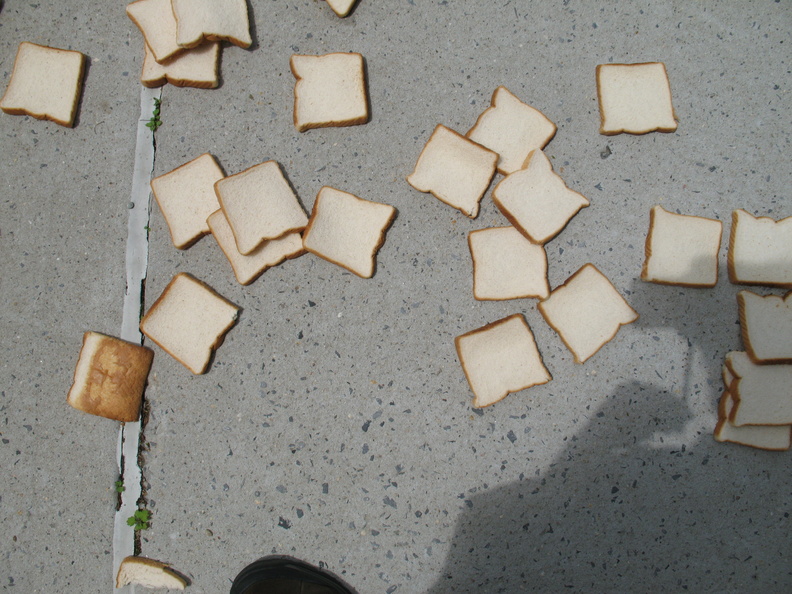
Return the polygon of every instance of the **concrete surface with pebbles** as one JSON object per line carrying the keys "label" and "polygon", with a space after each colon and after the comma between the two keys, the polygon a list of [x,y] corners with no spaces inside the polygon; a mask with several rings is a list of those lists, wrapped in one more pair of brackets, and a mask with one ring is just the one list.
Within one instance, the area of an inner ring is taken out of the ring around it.
{"label": "concrete surface with pebbles", "polygon": [[[732,209],[778,218],[790,216],[792,10],[788,2],[583,2],[360,0],[352,15],[341,20],[320,0],[249,0],[254,47],[225,47],[218,90],[163,87],[154,176],[210,151],[229,175],[271,158],[280,163],[307,211],[324,184],[398,208],[398,215],[378,255],[376,275],[367,281],[310,254],[284,263],[243,288],[211,236],[184,252],[173,248],[163,216],[152,201],[146,309],[177,272],[190,272],[243,309],[206,375],[195,376],[157,347],[146,396],[151,407],[141,457],[151,525],[141,535],[142,554],[172,563],[192,579],[191,592],[225,592],[241,567],[267,553],[292,555],[329,568],[362,592],[661,591],[791,591],[790,453],[769,453],[713,441],[723,356],[740,345],[735,286],[728,282],[724,259]],[[68,4],[4,2],[0,8],[0,79],[7,85],[20,41],[83,51],[89,63],[75,129],[0,113],[0,254],[2,354],[0,364],[0,587],[8,592],[111,591],[118,424],[74,411],[64,403],[85,329],[118,335],[125,287],[125,249],[140,91],[143,40],[119,3],[77,0]],[[474,221],[405,182],[436,123],[466,133],[500,84],[559,125],[546,152],[568,185],[592,201],[547,248],[551,288],[591,261],[642,316],[581,366],[537,312],[535,300],[476,302],[467,233],[507,222],[486,194]],[[524,313],[554,380],[477,411],[454,349],[453,337],[514,313]],[[650,209],[656,203],[671,211],[724,220],[720,281],[713,290],[649,285],[639,280]],[[372,120],[364,126],[296,132],[290,55],[336,52],[359,51],[366,61]],[[674,134],[601,136],[594,73],[597,63],[664,61],[680,126]]]}

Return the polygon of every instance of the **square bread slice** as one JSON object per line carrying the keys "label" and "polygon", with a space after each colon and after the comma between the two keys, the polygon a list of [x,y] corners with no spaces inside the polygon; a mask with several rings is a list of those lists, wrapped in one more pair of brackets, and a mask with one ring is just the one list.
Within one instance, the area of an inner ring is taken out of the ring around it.
{"label": "square bread slice", "polygon": [[751,425],[792,425],[792,365],[781,364],[771,365],[758,365],[752,361],[746,352],[734,351],[726,355],[726,364],[734,378],[729,391],[734,399],[734,405],[731,410],[729,420],[734,426]]}
{"label": "square bread slice", "polygon": [[363,56],[358,53],[331,53],[324,55],[293,55],[290,60],[291,71],[296,79],[294,89],[294,123],[299,132],[322,127],[340,127],[365,124],[369,118],[367,91]]}
{"label": "square bread slice", "polygon": [[645,259],[641,275],[641,280],[662,284],[695,287],[715,287],[718,279],[718,258],[722,236],[722,222],[702,217],[672,213],[657,205],[650,210],[650,224],[645,245]]}
{"label": "square bread slice", "polygon": [[474,396],[473,407],[480,408],[488,406],[503,399],[509,394],[549,382],[552,378],[544,365],[530,328],[521,314],[516,314],[456,337],[455,344],[459,359]]}
{"label": "square bread slice", "polygon": [[638,313],[632,309],[608,279],[593,264],[585,264],[562,285],[553,290],[548,298],[538,304],[539,310],[547,322],[559,335],[562,340],[573,354],[576,362],[583,363],[596,353],[605,344],[615,337],[620,327],[638,320]]}
{"label": "square bread slice", "polygon": [[187,273],[177,273],[143,318],[140,325],[141,331],[160,347],[195,374],[202,374],[207,370],[213,351],[219,347],[228,331],[237,321],[239,308],[221,296],[205,284]]}
{"label": "square bread slice", "polygon": [[318,256],[345,268],[363,278],[369,278],[374,275],[376,253],[384,242],[386,232],[396,215],[396,209],[392,206],[362,199],[352,194],[328,187],[322,187],[319,192],[314,203],[311,217],[303,235],[303,241],[305,249]]}
{"label": "square bread slice", "polygon": [[459,210],[469,217],[474,219],[478,214],[480,201],[494,177],[498,155],[494,152],[442,125],[437,125],[419,157],[414,170],[407,178],[408,183],[418,191],[430,193],[443,202]]}
{"label": "square bread slice", "polygon": [[84,334],[82,347],[75,370],[73,383],[67,397],[67,402],[73,407],[84,412],[122,422],[135,422],[139,417],[144,389],[154,354],[152,350],[137,344],[95,332],[88,331]]}
{"label": "square bread slice", "polygon": [[176,40],[179,46],[186,48],[192,48],[201,44],[204,40],[213,41],[225,40],[239,47],[247,48],[252,45],[249,20],[247,0],[171,0],[173,12],[177,23],[177,31]]}
{"label": "square bread slice", "polygon": [[208,217],[207,221],[212,234],[229,261],[238,282],[243,285],[250,284],[269,268],[277,265],[287,259],[296,257],[304,253],[303,241],[300,232],[291,232],[277,239],[266,241],[248,255],[243,255],[238,251],[231,227],[221,209],[219,209]]}
{"label": "square bread slice", "polygon": [[589,205],[589,201],[583,195],[568,188],[561,177],[556,174],[547,156],[540,150],[535,150],[529,155],[524,168],[508,175],[497,184],[492,192],[493,200],[505,217],[534,243],[543,244],[555,237],[580,210]]}
{"label": "square bread slice", "polygon": [[219,86],[219,74],[220,42],[207,42],[195,48],[185,51],[179,55],[161,63],[157,62],[148,45],[145,43],[145,53],[141,76],[141,83],[148,88],[158,87],[168,83],[180,87],[189,87],[210,89]]}
{"label": "square bread slice", "polygon": [[749,291],[743,290],[737,296],[741,332],[746,351],[754,362],[762,364],[775,363],[792,363],[792,292],[787,293],[784,297],[773,295],[761,296]]}
{"label": "square bread slice", "polygon": [[672,102],[670,87],[665,65],[659,62],[633,64],[603,64],[596,67],[597,88],[601,118],[600,134],[613,135],[621,133],[642,134],[654,131],[673,132],[678,128]]}
{"label": "square bread slice", "polygon": [[768,217],[755,217],[746,211],[739,209],[733,212],[727,262],[731,283],[738,284],[776,286],[792,288],[792,216],[777,221]]}
{"label": "square bread slice", "polygon": [[174,246],[181,250],[191,246],[210,230],[206,220],[208,216],[220,208],[213,184],[225,176],[212,154],[206,153],[170,172],[152,179],[151,184],[152,192],[168,225]]}
{"label": "square bread slice", "polygon": [[14,115],[28,115],[37,119],[49,120],[66,127],[73,127],[82,87],[85,58],[83,54],[77,51],[57,49],[22,41],[19,46],[9,84],[0,102],[0,109],[6,113]]}
{"label": "square bread slice", "polygon": [[239,252],[244,255],[250,254],[265,241],[276,239],[288,233],[303,230],[308,222],[308,218],[294,191],[284,175],[279,164],[274,161],[267,161],[243,171],[215,182],[215,190],[221,207],[232,229]]}
{"label": "square bread slice", "polygon": [[327,3],[336,14],[337,16],[341,17],[345,17],[349,15],[351,11],[357,0],[327,0]]}
{"label": "square bread slice", "polygon": [[534,150],[542,150],[556,134],[557,126],[539,111],[521,101],[504,86],[499,86],[493,94],[490,107],[481,114],[473,127],[466,135],[470,139],[499,154],[497,169],[501,174],[509,174],[522,168],[529,154]]}
{"label": "square bread slice", "polygon": [[513,227],[499,227],[477,230],[468,234],[468,241],[473,263],[473,289],[474,297],[479,300],[502,300],[534,297],[544,299],[550,294],[547,278],[547,257],[543,246],[533,243]]}
{"label": "square bread slice", "polygon": [[718,419],[714,433],[715,440],[719,442],[728,442],[771,451],[782,451],[789,450],[792,445],[792,426],[744,425],[738,428],[732,424],[728,418],[734,404],[733,398],[728,391],[724,391],[719,402],[718,413]]}
{"label": "square bread slice", "polygon": [[177,43],[177,24],[172,7],[171,0],[137,0],[127,5],[126,12],[129,17],[142,33],[146,45],[156,61],[163,62],[183,52],[184,48]]}

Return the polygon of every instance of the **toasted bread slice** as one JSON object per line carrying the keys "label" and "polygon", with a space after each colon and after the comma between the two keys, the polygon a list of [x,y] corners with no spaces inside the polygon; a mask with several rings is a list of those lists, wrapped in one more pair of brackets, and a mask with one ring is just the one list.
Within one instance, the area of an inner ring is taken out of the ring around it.
{"label": "toasted bread slice", "polygon": [[531,152],[523,168],[507,176],[497,184],[493,191],[493,201],[512,224],[534,243],[543,244],[555,237],[580,210],[589,205],[589,201],[581,194],[569,189],[561,178],[553,170],[552,164],[541,150]]}
{"label": "toasted bread slice", "polygon": [[140,345],[95,332],[84,333],[82,347],[76,367],[72,386],[67,397],[68,404],[77,409],[87,413],[123,422],[133,422],[138,420],[146,381],[153,358],[153,351]]}
{"label": "toasted bread slice", "polygon": [[308,218],[291,186],[285,177],[278,163],[274,161],[267,161],[216,182],[215,189],[221,207],[233,231],[238,250],[243,255],[250,254],[265,241],[276,239],[288,233],[303,230],[308,222]]}
{"label": "toasted bread slice", "polygon": [[357,0],[327,0],[327,3],[336,14],[337,16],[341,17],[345,17],[349,15],[351,11]]}
{"label": "toasted bread slice", "polygon": [[714,287],[718,282],[718,257],[722,236],[722,222],[702,217],[670,213],[658,205],[650,210],[650,225],[645,244],[645,259],[641,275],[642,280],[662,284],[696,287]]}
{"label": "toasted bread slice", "polygon": [[733,397],[728,391],[724,391],[719,402],[718,419],[714,433],[715,440],[721,442],[729,442],[772,451],[782,451],[789,450],[792,445],[792,426],[744,425],[736,428],[729,420],[729,416],[734,404]]}
{"label": "toasted bread slice", "polygon": [[220,208],[213,185],[219,180],[224,178],[223,172],[212,155],[206,153],[168,173],[151,179],[152,192],[168,225],[174,246],[181,250],[191,246],[210,230],[206,218]]}
{"label": "toasted bread slice", "polygon": [[521,314],[516,314],[456,337],[455,344],[458,356],[469,384],[474,394],[473,405],[476,408],[486,407],[505,398],[508,394],[549,382],[552,378],[543,363],[530,328]]}
{"label": "toasted bread slice", "polygon": [[462,212],[470,218],[477,218],[480,201],[494,177],[498,155],[494,152],[442,125],[437,125],[419,157],[414,170],[407,178],[408,183],[418,191],[430,193],[440,200]]}
{"label": "toasted bread slice", "polygon": [[170,59],[183,52],[184,48],[179,45],[176,40],[177,30],[177,24],[172,7],[171,0],[137,0],[127,5],[126,12],[129,17],[142,33],[146,46],[156,62],[162,62]]}
{"label": "toasted bread slice", "polygon": [[547,278],[547,257],[543,246],[533,243],[514,227],[485,228],[468,234],[468,242],[473,262],[473,287],[474,297],[479,300],[501,300],[534,297],[544,299],[550,294]]}
{"label": "toasted bread slice", "polygon": [[633,64],[605,64],[597,66],[596,73],[598,95],[601,118],[600,134],[613,135],[621,133],[642,134],[654,131],[671,132],[677,130],[677,122],[672,103],[670,85],[664,63],[656,62]]}
{"label": "toasted bread slice", "polygon": [[365,124],[369,118],[368,100],[363,56],[358,53],[333,53],[319,56],[307,55],[293,55],[290,60],[291,70],[296,80],[294,90],[294,124],[300,132],[322,127],[339,127]]}
{"label": "toasted bread slice", "polygon": [[768,217],[755,217],[746,211],[739,208],[733,212],[728,255],[728,269],[731,282],[737,284],[777,286],[792,288],[792,216],[777,221]]}
{"label": "toasted bread slice", "polygon": [[145,588],[179,590],[184,590],[188,583],[184,577],[165,563],[144,557],[128,556],[120,564],[116,579],[116,588],[121,588],[127,585],[134,584]]}
{"label": "toasted bread slice", "polygon": [[573,354],[576,362],[583,363],[596,353],[601,347],[614,338],[621,326],[631,323],[638,319],[638,313],[632,309],[608,279],[593,264],[586,264],[569,278],[564,284],[553,290],[548,298],[538,304],[539,310],[547,322],[559,335],[562,340]]}
{"label": "toasted bread slice", "polygon": [[304,247],[310,252],[347,269],[363,278],[369,278],[374,275],[376,254],[384,241],[386,232],[396,215],[396,209],[392,206],[362,199],[352,194],[328,187],[322,187],[316,197],[310,221],[303,235]]}
{"label": "toasted bread slice", "polygon": [[247,0],[171,0],[173,12],[177,23],[177,31],[176,40],[179,46],[186,48],[192,48],[201,44],[204,40],[213,41],[225,40],[237,46],[244,48],[250,47],[252,43],[249,20]]}
{"label": "toasted bread slice", "polygon": [[213,351],[219,347],[229,329],[236,323],[239,308],[221,296],[202,282],[185,273],[178,273],[171,281],[143,318],[140,325],[141,331],[155,343],[195,374],[202,374],[207,370]]}
{"label": "toasted bread slice", "polygon": [[490,107],[481,114],[473,127],[466,135],[470,139],[499,154],[497,168],[500,173],[509,174],[522,168],[529,154],[534,150],[542,150],[556,134],[557,126],[539,111],[521,101],[504,86],[499,86],[493,94]]}
{"label": "toasted bread slice", "polygon": [[744,425],[792,425],[792,365],[781,364],[771,365],[758,365],[752,361],[746,352],[734,351],[726,355],[726,364],[734,378],[729,391],[734,399],[734,405],[730,413],[729,420],[737,427]]}
{"label": "toasted bread slice", "polygon": [[775,363],[792,363],[792,292],[787,293],[784,297],[773,295],[761,296],[749,291],[742,290],[738,293],[737,298],[742,337],[746,351],[754,362],[762,364]]}
{"label": "toasted bread slice", "polygon": [[38,119],[49,120],[66,127],[73,127],[82,88],[85,58],[83,54],[77,51],[57,49],[26,42],[22,42],[19,46],[9,84],[0,102],[0,109],[6,113],[14,115],[28,115]]}
{"label": "toasted bread slice", "polygon": [[141,75],[141,83],[148,88],[158,87],[168,83],[180,87],[189,87],[209,89],[218,87],[219,81],[219,74],[220,42],[207,42],[191,50],[187,50],[175,57],[160,63],[156,61],[148,45],[145,45],[145,55]]}
{"label": "toasted bread slice", "polygon": [[207,221],[212,233],[231,265],[235,276],[240,284],[247,285],[251,283],[269,268],[277,265],[287,259],[297,257],[305,252],[300,232],[294,232],[288,233],[277,239],[266,241],[248,255],[243,255],[238,251],[231,227],[221,209],[219,209],[208,217]]}

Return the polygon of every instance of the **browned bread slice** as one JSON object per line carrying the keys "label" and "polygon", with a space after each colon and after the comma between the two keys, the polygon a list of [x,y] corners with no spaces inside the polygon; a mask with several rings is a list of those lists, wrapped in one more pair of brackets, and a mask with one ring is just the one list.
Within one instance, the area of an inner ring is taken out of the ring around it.
{"label": "browned bread slice", "polygon": [[368,100],[363,56],[358,53],[331,53],[324,55],[293,55],[290,60],[291,70],[296,80],[294,88],[294,124],[300,132],[322,127],[339,127],[365,124],[369,118]]}
{"label": "browned bread slice", "polygon": [[542,150],[556,133],[557,126],[539,111],[521,101],[504,86],[499,86],[493,94],[490,107],[481,114],[474,126],[465,136],[499,154],[497,168],[500,173],[509,174],[522,168],[529,154],[534,150]]}
{"label": "browned bread slice", "polygon": [[650,210],[650,225],[645,244],[645,259],[641,275],[642,280],[662,284],[696,287],[714,287],[718,282],[718,258],[722,235],[722,225],[721,221],[695,216],[672,213],[657,205]]}
{"label": "browned bread slice", "polygon": [[543,363],[530,328],[521,314],[516,314],[456,337],[455,344],[460,361],[469,384],[474,394],[473,406],[477,408],[488,406],[504,398],[509,394],[537,385],[549,382],[552,378]]}
{"label": "browned bread slice", "polygon": [[743,290],[737,294],[739,317],[743,342],[747,352],[753,361],[763,364],[770,363],[792,363],[792,292],[787,293],[784,297],[773,295],[761,296],[749,291]]}
{"label": "browned bread slice", "polygon": [[672,103],[670,85],[664,63],[656,62],[632,64],[604,64],[596,67],[597,88],[601,118],[600,134],[611,135],[622,133],[642,134],[654,131],[671,132],[676,131],[677,123]]}
{"label": "browned bread slice", "polygon": [[538,304],[538,308],[548,323],[558,334],[573,354],[576,362],[583,363],[597,352],[601,347],[614,338],[621,326],[638,320],[638,313],[632,309],[608,279],[593,264],[586,264],[569,278],[564,284],[553,290],[548,298]]}
{"label": "browned bread slice", "polygon": [[171,281],[143,318],[140,325],[141,331],[149,338],[195,374],[202,374],[207,370],[213,351],[220,346],[228,330],[236,323],[239,308],[221,296],[205,284],[186,273],[178,273]]}
{"label": "browned bread slice", "polygon": [[533,243],[513,227],[484,228],[468,234],[468,242],[473,262],[473,289],[474,297],[479,300],[501,300],[534,297],[545,299],[549,293],[547,277],[547,257],[543,246]]}
{"label": "browned bread slice", "polygon": [[171,566],[159,561],[139,556],[128,556],[121,563],[116,578],[116,589],[132,584],[146,588],[159,589],[184,590],[188,583],[186,579],[179,573],[173,570]]}
{"label": "browned bread slice", "polygon": [[85,58],[83,54],[77,51],[57,49],[26,42],[22,42],[19,46],[9,84],[0,102],[0,109],[6,113],[14,115],[27,115],[39,119],[49,120],[66,127],[73,127],[82,87]]}
{"label": "browned bread slice", "polygon": [[531,152],[523,168],[508,175],[496,185],[492,194],[494,202],[509,221],[535,243],[543,244],[555,237],[580,210],[589,205],[589,200],[583,195],[568,188],[562,178],[554,172],[549,159],[540,149]]}
{"label": "browned bread slice", "polygon": [[296,257],[304,253],[303,241],[300,232],[291,232],[277,239],[266,241],[248,255],[243,255],[238,251],[232,230],[221,209],[219,209],[208,217],[207,221],[212,233],[231,265],[235,276],[240,284],[247,285],[251,283],[269,268],[278,265],[286,259]]}
{"label": "browned bread slice", "polygon": [[123,422],[136,422],[139,417],[143,393],[153,357],[153,351],[140,345],[95,332],[88,331],[84,334],[82,347],[75,371],[73,383],[67,397],[68,404],[77,409],[91,414]]}
{"label": "browned bread slice", "polygon": [[408,183],[418,191],[430,193],[443,202],[459,210],[469,217],[474,219],[478,214],[480,201],[494,177],[498,155],[494,152],[442,125],[437,125],[419,157],[413,172],[407,178]]}
{"label": "browned bread slice", "polygon": [[184,250],[193,244],[209,231],[207,217],[220,208],[213,184],[224,177],[223,172],[212,155],[205,153],[170,172],[151,179],[152,192],[168,225],[174,246]]}
{"label": "browned bread slice", "polygon": [[369,278],[374,275],[376,254],[384,241],[386,232],[396,215],[396,209],[392,206],[362,199],[352,194],[328,187],[322,187],[319,192],[315,201],[310,221],[303,235],[304,248],[314,254],[347,269],[363,278]]}
{"label": "browned bread slice", "polygon": [[746,211],[739,208],[733,212],[728,255],[728,269],[731,282],[737,284],[764,285],[792,288],[792,216],[777,221],[768,217],[755,217]]}

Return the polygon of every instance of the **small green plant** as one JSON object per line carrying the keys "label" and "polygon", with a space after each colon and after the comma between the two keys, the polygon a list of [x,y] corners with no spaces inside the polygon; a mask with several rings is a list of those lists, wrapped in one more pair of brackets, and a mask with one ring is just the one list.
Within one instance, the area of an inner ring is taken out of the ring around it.
{"label": "small green plant", "polygon": [[123,480],[117,480],[115,483],[115,490],[117,493],[121,493],[125,491],[125,486],[124,488]]}
{"label": "small green plant", "polygon": [[136,531],[148,529],[151,516],[150,510],[145,509],[136,510],[133,515],[127,519],[127,523],[129,526],[133,526]]}
{"label": "small green plant", "polygon": [[151,119],[145,125],[150,128],[152,132],[156,132],[158,128],[163,124],[160,118],[160,114],[161,100],[157,98],[154,98],[154,107]]}

